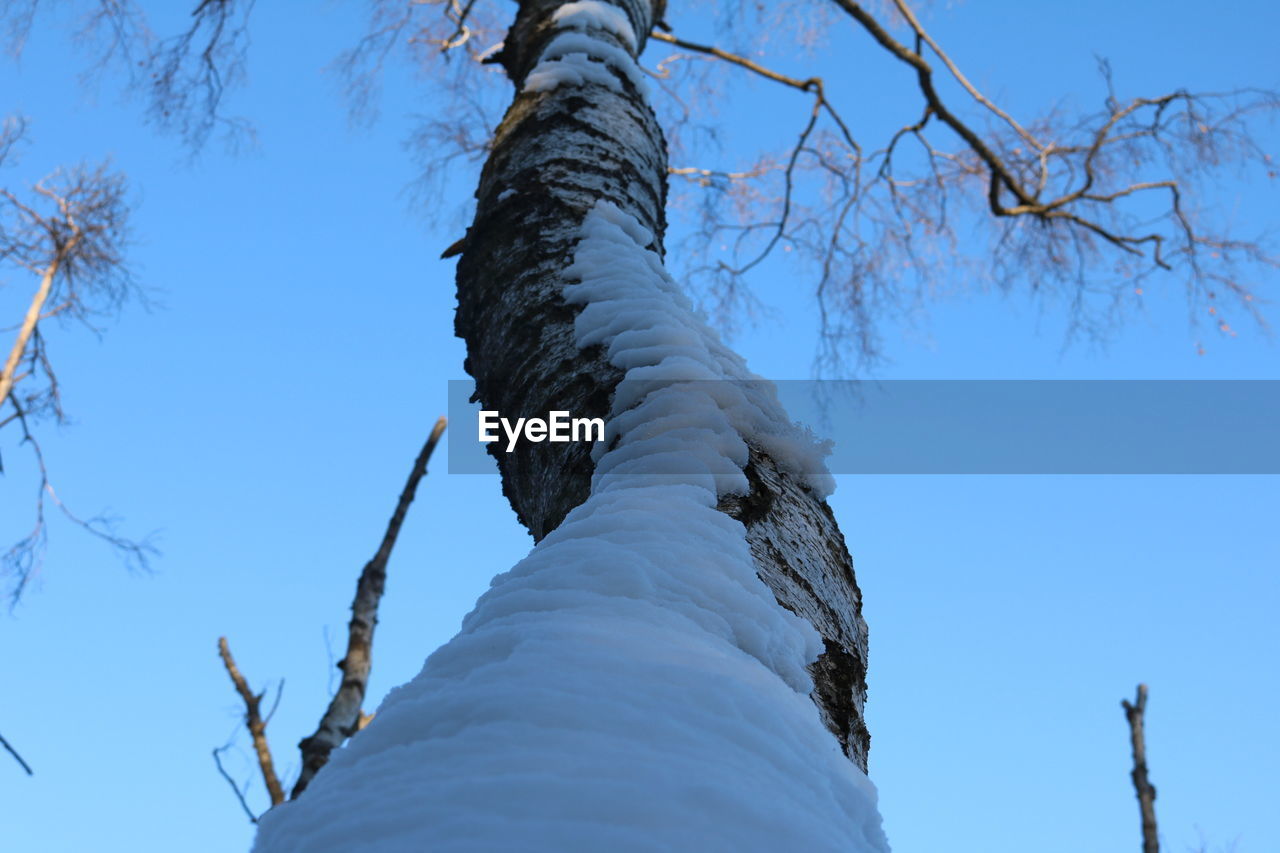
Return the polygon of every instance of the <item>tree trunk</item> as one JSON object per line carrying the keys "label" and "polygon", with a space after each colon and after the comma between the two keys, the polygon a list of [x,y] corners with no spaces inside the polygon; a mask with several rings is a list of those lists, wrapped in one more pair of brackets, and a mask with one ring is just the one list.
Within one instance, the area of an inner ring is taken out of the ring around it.
{"label": "tree trunk", "polygon": [[[457,272],[459,306],[455,330],[467,341],[467,369],[476,380],[477,395],[486,410],[603,412],[622,374],[598,347],[581,351],[573,339],[576,310],[562,298],[565,276],[584,217],[600,200],[609,201],[655,234],[652,249],[662,256],[667,182],[667,152],[662,132],[641,91],[625,85],[619,89],[559,87],[549,92],[519,92],[499,127],[477,191],[477,212]],[[843,538],[825,501],[783,471],[762,448],[752,446],[747,475],[752,489],[747,497],[723,500],[721,510],[744,523],[758,572],[781,604],[810,622],[823,637],[826,651],[813,666],[815,703],[846,755],[865,771],[869,739],[862,712],[866,693],[867,629],[861,615],[861,596]],[[504,491],[521,521],[539,541],[588,496],[593,468],[589,444],[519,444],[511,454],[490,445],[501,470]],[[500,58],[518,92],[555,31],[550,20],[564,0],[523,1]],[[662,8],[642,0],[621,0],[638,40],[637,53]]]}
{"label": "tree trunk", "polygon": [[[373,722],[333,756],[300,797],[262,817],[257,853],[344,853],[349,850],[707,850],[888,852],[872,788],[864,773],[868,737],[862,721],[866,635],[848,553],[808,465],[813,456],[770,394],[696,316],[661,264],[666,172],[665,148],[634,59],[661,8],[640,0],[524,0],[500,58],[519,92],[496,134],[459,266],[457,332],[468,341],[468,365],[485,408],[514,416],[559,410],[610,414],[604,444],[538,442],[498,456],[505,494],[538,542],[528,556],[493,582],[452,640],[433,653],[417,678],[387,696]],[[624,377],[654,381],[647,394],[633,398]]]}

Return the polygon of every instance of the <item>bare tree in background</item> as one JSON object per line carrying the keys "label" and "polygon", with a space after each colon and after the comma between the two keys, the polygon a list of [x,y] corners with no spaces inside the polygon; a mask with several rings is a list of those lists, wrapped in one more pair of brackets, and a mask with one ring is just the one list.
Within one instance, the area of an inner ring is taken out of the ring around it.
{"label": "bare tree in background", "polygon": [[[131,0],[85,0],[79,4],[80,17],[75,39],[87,49],[90,57],[84,79],[90,83],[112,71],[121,71],[130,89],[143,98],[147,120],[160,131],[178,136],[194,157],[216,133],[232,151],[254,140],[253,124],[226,111],[226,95],[245,81],[247,51],[250,43],[248,26],[256,0],[193,0],[188,28],[175,35],[160,38],[152,31],[142,5]],[[20,57],[41,7],[50,5],[39,0],[0,0],[0,18],[10,55]]]}
{"label": "bare tree in background", "polygon": [[[76,321],[96,331],[98,320],[113,316],[138,291],[125,264],[123,252],[127,234],[126,185],[123,176],[110,172],[106,165],[57,171],[21,194],[0,186],[0,267],[6,287],[29,282],[34,291],[22,317],[5,330],[14,334],[0,369],[0,430],[18,431],[20,443],[30,448],[38,470],[34,528],[0,557],[0,569],[11,605],[16,603],[40,566],[47,538],[46,501],[50,501],[71,521],[107,543],[133,565],[145,568],[152,546],[117,535],[112,518],[81,519],[66,506],[55,491],[40,443],[33,429],[42,418],[64,423],[60,387],[46,331],[52,321]],[[0,132],[0,166],[20,139],[24,128],[21,119],[8,119]]]}
{"label": "bare tree in background", "polygon": [[[60,388],[44,331],[49,320],[76,320],[97,331],[96,323],[115,314],[128,298],[141,295],[123,259],[127,217],[124,176],[103,166],[62,170],[40,181],[26,193],[0,188],[0,262],[6,266],[4,284],[12,284],[11,272],[29,274],[38,284],[27,312],[11,330],[17,333],[0,373],[0,428],[16,429],[34,456],[39,475],[33,529],[0,557],[0,573],[11,605],[16,604],[41,565],[47,540],[46,502],[51,502],[71,521],[110,544],[130,565],[145,568],[154,549],[148,540],[136,541],[117,534],[115,520],[107,517],[79,518],[63,503],[53,486],[34,427],[42,417],[64,423]],[[77,38],[94,53],[85,77],[97,77],[115,66],[123,69],[133,89],[145,95],[148,119],[162,131],[178,135],[194,156],[218,130],[231,148],[253,136],[250,124],[223,111],[225,93],[243,81],[244,57],[249,43],[247,25],[255,0],[200,0],[193,7],[189,29],[163,40],[152,34],[141,6],[128,0],[98,0],[81,4]],[[40,0],[0,0],[0,24],[10,56],[20,56],[41,6]],[[0,167],[11,155],[26,130],[22,118],[9,118],[0,127]]]}

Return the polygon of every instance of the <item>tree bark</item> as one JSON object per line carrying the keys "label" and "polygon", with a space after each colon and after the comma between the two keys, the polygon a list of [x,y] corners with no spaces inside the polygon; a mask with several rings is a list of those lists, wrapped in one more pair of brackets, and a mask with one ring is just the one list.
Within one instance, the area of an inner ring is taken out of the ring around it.
{"label": "tree bark", "polygon": [[1148,691],[1146,684],[1138,684],[1135,701],[1121,700],[1129,727],[1134,765],[1131,775],[1140,809],[1143,846],[1143,853],[1159,853],[1158,834],[1154,804],[1156,797],[1156,790],[1149,780],[1145,749],[1144,717]]}
{"label": "tree bark", "polygon": [[[17,337],[0,372],[0,401],[7,399],[16,383],[16,371],[26,351],[27,345],[36,329],[47,301],[52,290],[53,282],[59,271],[62,259],[65,255],[65,250],[58,253],[42,273],[40,283],[29,307],[19,328]],[[74,238],[67,248],[74,246]]]}
{"label": "tree bark", "polygon": [[[566,87],[530,93],[521,88],[553,32],[552,16],[565,0],[523,0],[499,60],[519,91],[498,129],[477,190],[477,213],[464,241],[457,273],[458,296],[457,333],[467,342],[466,368],[476,381],[476,395],[487,410],[605,412],[623,372],[609,363],[600,348],[578,349],[572,325],[578,310],[560,296],[582,221],[599,200],[611,202],[657,235],[650,248],[662,256],[667,182],[667,154],[664,136],[642,92],[622,77],[619,89]],[[869,738],[863,717],[868,632],[861,615],[861,596],[843,538],[826,503],[756,446],[746,470],[751,493],[723,501],[719,509],[744,523],[758,573],[782,605],[809,621],[824,637],[826,651],[813,666],[814,698],[824,722],[851,761],[865,771]],[[569,511],[587,498],[593,466],[588,443],[520,444],[512,453],[495,453],[505,493],[520,520],[538,541],[557,527]],[[614,0],[633,26],[639,52],[662,9],[662,2]],[[621,38],[593,33],[631,51]]]}

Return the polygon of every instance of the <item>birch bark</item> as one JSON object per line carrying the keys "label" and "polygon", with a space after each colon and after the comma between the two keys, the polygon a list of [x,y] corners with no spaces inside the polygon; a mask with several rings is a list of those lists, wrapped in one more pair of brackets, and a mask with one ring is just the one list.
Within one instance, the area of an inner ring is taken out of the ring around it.
{"label": "birch bark", "polygon": [[[485,410],[543,412],[555,407],[576,412],[606,412],[612,391],[623,376],[598,347],[582,350],[575,344],[573,324],[577,309],[563,301],[564,274],[585,216],[599,201],[609,201],[657,235],[651,250],[664,254],[667,159],[664,137],[644,94],[623,74],[617,85],[558,86],[548,91],[524,91],[523,84],[556,30],[552,19],[565,0],[524,0],[498,58],[518,91],[498,130],[477,191],[477,213],[465,239],[457,272],[458,304],[456,331],[467,342],[467,366]],[[861,614],[861,596],[842,535],[826,502],[788,474],[758,446],[751,446],[748,496],[723,500],[719,509],[744,523],[758,573],[782,605],[809,621],[823,637],[826,651],[811,668],[816,686],[812,695],[823,721],[848,757],[865,771],[869,739],[862,712],[866,693],[867,628]],[[588,444],[520,445],[513,453],[496,453],[506,497],[536,540],[541,540],[587,497],[593,468]],[[637,36],[634,47],[613,33],[592,34],[636,55],[664,9],[661,2],[614,0]]]}

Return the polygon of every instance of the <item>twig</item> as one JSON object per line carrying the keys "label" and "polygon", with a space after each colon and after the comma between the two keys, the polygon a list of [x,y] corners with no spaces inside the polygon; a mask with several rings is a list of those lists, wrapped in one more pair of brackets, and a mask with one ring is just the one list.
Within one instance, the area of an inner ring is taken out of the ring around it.
{"label": "twig", "polygon": [[348,648],[345,657],[337,664],[343,673],[343,681],[323,715],[316,732],[299,743],[303,767],[291,795],[295,799],[304,791],[313,777],[326,763],[331,752],[360,729],[365,721],[362,706],[371,668],[371,653],[378,606],[385,587],[387,563],[410,505],[414,498],[419,482],[426,473],[427,464],[447,424],[446,417],[440,416],[417,458],[377,551],[364,567],[358,581],[349,624]]}
{"label": "twig", "polygon": [[[899,37],[862,0],[833,0],[877,45],[912,71],[924,110],[919,119],[900,128],[882,149],[862,151],[818,78],[785,75],[743,55],[657,31],[650,37],[686,51],[658,64],[664,75],[666,62],[699,54],[813,97],[816,103],[789,152],[746,169],[685,168],[668,170],[707,190],[690,278],[709,277],[720,300],[737,296],[745,274],[776,249],[815,256],[823,273],[817,287],[823,351],[836,363],[835,344],[851,337],[861,344],[860,360],[875,356],[874,310],[915,309],[928,294],[928,281],[953,263],[961,241],[948,216],[952,198],[980,200],[998,227],[990,272],[1002,288],[1026,281],[1034,292],[1055,284],[1069,288],[1072,334],[1118,320],[1122,295],[1142,294],[1141,282],[1156,272],[1183,274],[1188,297],[1202,304],[1222,332],[1233,335],[1218,298],[1225,293],[1265,328],[1252,287],[1241,273],[1280,265],[1261,242],[1233,239],[1203,222],[1197,203],[1203,178],[1230,160],[1257,164],[1274,177],[1272,162],[1248,131],[1246,116],[1280,111],[1280,93],[1248,88],[1222,93],[1176,90],[1154,97],[1117,98],[1106,63],[1101,63],[1108,93],[1105,110],[1067,122],[1055,112],[1024,125],[980,91],[921,23],[909,0],[890,0],[910,31]],[[970,101],[999,123],[985,130],[966,114]],[[948,101],[938,89],[943,75],[954,77],[964,94]],[[932,139],[942,130],[959,137],[954,150],[941,150]],[[1085,297],[1111,292],[1110,308],[1100,312]],[[731,203],[739,225],[724,221],[724,202]],[[817,111],[832,122],[834,133],[814,123]],[[903,142],[918,149],[895,160]],[[799,197],[810,190],[819,194],[813,205]]]}
{"label": "twig", "polygon": [[70,521],[109,544],[122,555],[128,565],[134,565],[143,570],[148,569],[148,556],[157,552],[155,547],[146,539],[135,541],[114,534],[112,519],[100,516],[85,520],[76,515],[63,502],[53,487],[40,444],[31,431],[27,414],[12,388],[7,399],[15,408],[14,415],[22,431],[21,444],[29,444],[39,472],[39,481],[36,500],[36,522],[31,532],[0,556],[0,574],[13,574],[16,578],[12,589],[8,591],[10,610],[15,609],[27,585],[41,567],[46,536],[45,501],[46,495]]}
{"label": "twig", "polygon": [[[223,110],[226,95],[244,80],[249,38],[248,25],[256,0],[202,0],[191,13],[191,24],[185,32],[162,41],[151,50],[147,60],[150,93],[149,117],[161,130],[177,132],[189,147],[193,156],[201,149],[214,129],[220,126],[226,130],[228,144],[234,147],[241,138],[253,139],[253,127],[243,119],[226,115]],[[239,21],[233,20],[238,11]]]}
{"label": "twig", "polygon": [[251,822],[255,824],[258,822],[258,817],[253,813],[244,797],[243,791],[235,782],[223,766],[220,757],[220,753],[228,748],[228,746],[223,746],[212,750],[212,755],[219,772],[228,783],[235,794],[240,805]]}
{"label": "twig", "polygon": [[674,35],[656,29],[650,33],[650,38],[668,43],[689,50],[706,54],[742,67],[768,79],[808,92],[817,83],[817,78],[802,80],[773,71],[749,59],[714,46],[703,45],[685,40]]}
{"label": "twig", "polygon": [[1,734],[0,736],[0,745],[13,756],[20,766],[24,769],[28,776],[34,776],[33,770],[16,750]]}
{"label": "twig", "polygon": [[271,753],[265,734],[266,724],[260,713],[260,704],[265,693],[255,695],[240,672],[231,654],[225,636],[218,639],[218,650],[223,663],[237,691],[246,705],[245,723],[253,742],[261,772],[273,806],[284,802],[284,792],[274,769]]}
{"label": "twig", "polygon": [[1156,798],[1156,788],[1149,782],[1145,749],[1144,716],[1148,690],[1146,684],[1138,684],[1135,703],[1122,699],[1122,704],[1130,730],[1134,765],[1131,775],[1140,807],[1143,843],[1143,853],[1159,853],[1159,846],[1154,802]]}
{"label": "twig", "polygon": [[924,29],[914,12],[904,0],[894,0],[894,5],[919,39],[926,43],[943,62],[954,78],[975,100],[1001,119],[1029,144],[1038,150],[1044,150],[1045,146],[1025,129],[1011,116],[983,95],[967,78],[943,49]]}

